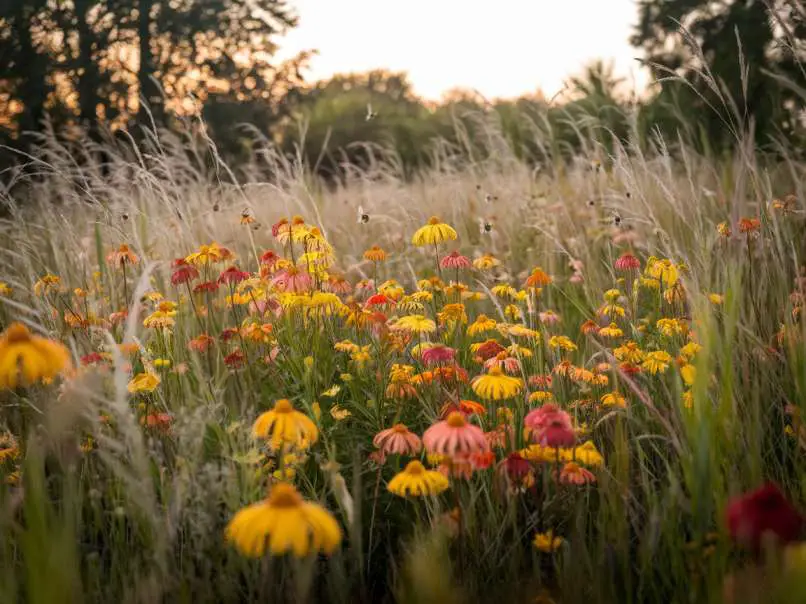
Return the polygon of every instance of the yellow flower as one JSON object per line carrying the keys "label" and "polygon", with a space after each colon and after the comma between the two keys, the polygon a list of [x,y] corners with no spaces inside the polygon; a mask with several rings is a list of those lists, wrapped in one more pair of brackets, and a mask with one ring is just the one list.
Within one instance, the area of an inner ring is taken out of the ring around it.
{"label": "yellow flower", "polygon": [[127,388],[128,391],[133,394],[143,392],[153,392],[161,382],[161,379],[157,375],[150,372],[144,372],[137,375],[128,383]]}
{"label": "yellow flower", "polygon": [[559,349],[568,351],[572,351],[577,350],[577,346],[566,336],[562,335],[552,336],[549,340],[549,346],[553,349]]}
{"label": "yellow flower", "polygon": [[626,400],[624,396],[617,392],[612,392],[602,396],[601,401],[604,406],[614,406],[622,408],[626,407]]}
{"label": "yellow flower", "polygon": [[624,335],[622,330],[614,323],[610,323],[610,325],[599,330],[599,334],[603,337],[608,338],[618,338]]}
{"label": "yellow flower", "polygon": [[39,381],[50,381],[57,375],[70,368],[69,352],[65,346],[58,342],[34,335],[22,323],[13,323],[0,337],[0,389],[13,389],[19,386],[27,386]]}
{"label": "yellow flower", "polygon": [[499,284],[490,289],[491,291],[496,297],[501,298],[509,298],[514,299],[517,295],[517,290],[512,286],[508,284]]}
{"label": "yellow flower", "polygon": [[711,303],[718,306],[718,305],[722,305],[724,302],[724,296],[716,293],[710,293],[709,295],[708,293],[708,298]]}
{"label": "yellow flower", "polygon": [[441,222],[439,218],[432,216],[427,223],[415,232],[412,238],[412,243],[417,246],[436,245],[443,242],[457,239],[457,232],[450,226]]}
{"label": "yellow flower", "polygon": [[500,265],[500,261],[491,255],[489,254],[485,254],[480,257],[473,260],[473,265],[477,270],[484,271],[489,270],[496,267]]}
{"label": "yellow flower", "polygon": [[8,284],[4,282],[0,282],[0,296],[7,297],[8,297],[12,294],[13,290]]}
{"label": "yellow flower", "polygon": [[671,360],[671,356],[666,351],[653,351],[646,354],[646,358],[642,363],[641,367],[653,375],[660,373],[664,373],[668,367],[668,365]]}
{"label": "yellow flower", "polygon": [[388,484],[387,489],[394,494],[403,497],[410,495],[415,496],[436,495],[448,489],[448,480],[444,475],[437,471],[426,469],[421,462],[416,460],[408,463],[404,470],[395,475]]}
{"label": "yellow flower", "polygon": [[330,554],[337,548],[341,541],[342,535],[339,525],[330,513],[320,505],[304,501],[298,492],[291,484],[279,483],[272,488],[266,500],[240,510],[227,525],[225,532],[226,539],[234,544],[243,555],[256,558],[263,556],[267,548],[272,555],[280,555],[290,552],[297,557],[303,557],[315,552]]}
{"label": "yellow flower", "polygon": [[661,282],[668,287],[672,286],[677,282],[679,275],[678,267],[672,263],[669,259],[658,259],[654,257],[650,257],[647,261],[646,272],[648,276]]}
{"label": "yellow flower", "polygon": [[507,335],[511,337],[520,337],[532,339],[537,339],[541,336],[538,331],[528,328],[523,325],[507,325],[504,335]]}
{"label": "yellow flower", "polygon": [[529,403],[541,403],[551,401],[553,398],[553,393],[549,391],[536,391],[531,393],[529,397]]}
{"label": "yellow flower", "polygon": [[436,325],[434,321],[422,315],[408,315],[398,319],[392,328],[392,329],[420,334],[427,333],[433,333],[436,329]]}
{"label": "yellow flower", "polygon": [[682,357],[686,360],[691,361],[694,357],[703,347],[696,342],[692,341],[681,347],[679,352],[681,357]]}
{"label": "yellow flower", "polygon": [[534,444],[519,452],[522,457],[530,461],[541,462],[555,462],[558,458],[562,461],[566,461],[571,459],[570,452],[572,451],[568,449],[560,449]]}
{"label": "yellow flower", "polygon": [[222,251],[216,242],[209,245],[202,245],[197,252],[192,253],[185,258],[186,262],[199,266],[203,266],[221,261],[223,257]]}
{"label": "yellow flower", "polygon": [[636,365],[642,362],[646,356],[644,352],[639,348],[637,343],[633,341],[629,341],[621,346],[613,350],[614,356],[620,361],[630,363]]}
{"label": "yellow flower", "polygon": [[288,399],[281,399],[276,401],[273,409],[262,414],[257,418],[253,426],[253,436],[271,441],[271,448],[280,449],[284,444],[288,444],[300,447],[315,442],[318,438],[318,430],[312,420],[302,413],[295,410]]}
{"label": "yellow flower", "polygon": [[504,375],[499,367],[494,367],[490,368],[489,373],[480,375],[474,378],[471,385],[474,392],[480,397],[491,400],[501,400],[511,398],[520,393],[523,387],[523,383],[522,379],[510,376]]}
{"label": "yellow flower", "polygon": [[339,385],[335,385],[333,386],[322,393],[322,396],[329,397],[331,398],[334,397],[340,392],[341,388]]}
{"label": "yellow flower", "polygon": [[58,289],[61,282],[60,277],[52,274],[47,274],[42,277],[34,284],[33,289],[35,295],[40,296],[54,289]]}
{"label": "yellow flower", "polygon": [[691,364],[684,364],[680,369],[681,377],[684,383],[688,386],[692,386],[696,378],[696,367]]}
{"label": "yellow flower", "polygon": [[171,359],[156,358],[153,363],[155,368],[166,368],[170,367],[171,363]]}
{"label": "yellow flower", "polygon": [[452,303],[443,305],[442,311],[438,313],[438,317],[440,324],[453,323],[459,322],[464,323],[468,322],[464,304],[460,303]]}
{"label": "yellow flower", "polygon": [[563,542],[563,538],[558,536],[554,536],[552,532],[547,533],[537,533],[534,538],[533,545],[542,552],[547,553],[551,553],[560,548]]}
{"label": "yellow flower", "polygon": [[517,320],[522,318],[522,312],[519,307],[513,304],[510,304],[505,307],[504,311],[505,315],[512,320]]}
{"label": "yellow flower", "polygon": [[677,319],[663,318],[656,321],[656,327],[660,333],[668,337],[672,337],[683,334],[687,331],[687,327],[685,323]]}
{"label": "yellow flower", "polygon": [[365,260],[377,263],[386,261],[386,252],[376,244],[362,253]]}
{"label": "yellow flower", "polygon": [[350,411],[341,407],[338,405],[333,405],[330,411],[331,416],[337,421],[341,421],[352,415]]}
{"label": "yellow flower", "polygon": [[167,312],[159,310],[156,310],[144,319],[143,324],[145,328],[171,328],[175,323],[174,318]]}
{"label": "yellow flower", "polygon": [[496,328],[496,321],[487,317],[485,314],[480,314],[473,323],[468,326],[467,331],[467,335],[472,337],[481,334],[491,331]]}
{"label": "yellow flower", "polygon": [[573,450],[573,459],[586,465],[594,467],[598,467],[603,465],[604,461],[605,460],[592,441],[587,441]]}

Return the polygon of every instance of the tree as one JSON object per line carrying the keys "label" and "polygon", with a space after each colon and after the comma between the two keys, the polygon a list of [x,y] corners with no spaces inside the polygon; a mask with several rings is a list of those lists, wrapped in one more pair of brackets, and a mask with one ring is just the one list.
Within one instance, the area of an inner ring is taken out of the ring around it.
{"label": "tree", "polygon": [[664,82],[659,102],[666,103],[672,101],[685,104],[683,110],[688,120],[696,116],[710,142],[724,143],[746,134],[753,124],[757,142],[765,145],[774,135],[792,136],[797,126],[796,114],[804,107],[805,99],[796,92],[806,84],[803,65],[806,60],[806,48],[802,43],[806,36],[806,13],[796,0],[639,0],[639,23],[631,42],[645,51],[648,65],[656,78],[678,77]]}

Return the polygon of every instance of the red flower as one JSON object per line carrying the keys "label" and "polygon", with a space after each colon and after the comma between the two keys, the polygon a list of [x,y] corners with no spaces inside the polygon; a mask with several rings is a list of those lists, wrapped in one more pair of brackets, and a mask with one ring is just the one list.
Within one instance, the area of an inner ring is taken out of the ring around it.
{"label": "red flower", "polygon": [[629,252],[623,254],[615,261],[614,266],[617,270],[626,272],[627,271],[636,270],[640,269],[640,260]]}
{"label": "red flower", "polygon": [[242,271],[234,266],[232,266],[221,272],[218,281],[219,283],[236,284],[249,278],[250,274],[248,272]]}
{"label": "red flower", "polygon": [[488,340],[481,344],[476,350],[476,355],[480,357],[483,360],[487,360],[497,355],[506,349],[494,340]]}
{"label": "red flower", "polygon": [[239,334],[239,328],[229,327],[231,328],[226,328],[221,332],[220,337],[221,341],[226,342],[234,337]]}
{"label": "red flower", "polygon": [[513,452],[506,457],[501,463],[501,467],[511,481],[517,484],[527,476],[531,471],[531,465],[529,461],[525,459],[517,452]]}
{"label": "red flower", "polygon": [[171,277],[171,282],[174,286],[187,283],[199,277],[199,272],[195,267],[184,262],[184,259],[177,259],[182,261],[185,264],[175,264],[179,261],[173,261],[176,267]]}
{"label": "red flower", "polygon": [[224,361],[227,366],[231,369],[235,369],[240,367],[244,365],[245,360],[245,356],[241,350],[236,350],[228,355],[224,357]]}
{"label": "red flower", "polygon": [[729,532],[734,540],[756,552],[760,551],[765,535],[773,536],[782,545],[799,539],[803,529],[804,518],[786,498],[777,485],[768,483],[755,490],[748,492],[731,500],[726,509],[726,515]]}
{"label": "red flower", "polygon": [[272,250],[267,250],[260,258],[260,264],[269,267],[270,269],[274,267],[281,258]]}
{"label": "red flower", "polygon": [[454,251],[450,254],[442,258],[440,262],[441,269],[466,269],[472,267],[471,261],[466,257],[460,254],[456,251]]}
{"label": "red flower", "polygon": [[455,357],[455,349],[442,345],[435,345],[422,352],[422,359],[426,365],[432,365],[446,363],[453,361]]}
{"label": "red flower", "polygon": [[532,430],[532,435],[535,441],[542,446],[555,447],[570,447],[574,445],[576,437],[569,414],[550,402],[530,412],[524,419],[524,424]]}
{"label": "red flower", "polygon": [[198,284],[194,287],[193,292],[195,293],[206,292],[211,293],[216,291],[219,287],[218,283],[214,281],[209,281]]}
{"label": "red flower", "polygon": [[395,305],[395,301],[383,294],[374,294],[369,297],[365,303],[365,308],[368,308],[376,306]]}
{"label": "red flower", "polygon": [[86,366],[89,365],[101,363],[106,361],[106,359],[101,353],[97,352],[93,352],[83,356],[80,360],[82,365]]}

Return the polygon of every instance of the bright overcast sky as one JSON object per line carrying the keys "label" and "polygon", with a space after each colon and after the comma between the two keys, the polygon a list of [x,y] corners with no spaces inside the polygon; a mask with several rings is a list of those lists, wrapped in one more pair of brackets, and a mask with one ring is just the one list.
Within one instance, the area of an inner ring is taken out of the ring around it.
{"label": "bright overcast sky", "polygon": [[586,63],[596,58],[613,59],[619,75],[635,79],[640,89],[646,80],[633,59],[640,54],[627,42],[638,14],[635,0],[427,0],[289,0],[300,18],[300,24],[281,41],[282,58],[304,49],[318,49],[320,54],[313,59],[307,77],[311,80],[326,78],[336,73],[365,71],[375,68],[407,71],[417,93],[435,101],[446,91],[455,87],[474,88],[488,98],[517,96],[540,89],[549,97],[561,90],[564,79],[580,72]]}

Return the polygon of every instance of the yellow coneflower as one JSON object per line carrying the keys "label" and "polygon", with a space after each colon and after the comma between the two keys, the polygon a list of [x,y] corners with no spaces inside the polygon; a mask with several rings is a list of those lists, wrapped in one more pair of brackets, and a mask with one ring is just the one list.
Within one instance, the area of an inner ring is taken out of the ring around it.
{"label": "yellow coneflower", "polygon": [[404,289],[398,282],[393,279],[390,279],[378,286],[378,293],[382,294],[395,301],[399,300],[405,293]]}
{"label": "yellow coneflower", "polygon": [[7,283],[0,281],[0,296],[7,297],[9,297],[13,292],[13,290]]}
{"label": "yellow coneflower", "polygon": [[467,317],[464,304],[460,303],[451,303],[449,304],[445,304],[437,316],[441,325],[444,325],[450,323],[467,323],[468,318]]}
{"label": "yellow coneflower", "polygon": [[537,533],[534,538],[533,543],[534,547],[540,551],[546,553],[552,553],[560,548],[564,540],[562,537],[556,536],[551,532],[547,533]]}
{"label": "yellow coneflower", "polygon": [[144,327],[150,328],[161,329],[169,328],[175,325],[175,319],[168,313],[160,310],[156,310],[144,319],[143,322]]}
{"label": "yellow coneflower", "polygon": [[295,410],[288,399],[281,399],[276,401],[273,409],[263,413],[256,420],[253,426],[253,433],[255,437],[270,440],[270,444],[273,449],[278,450],[285,444],[301,447],[307,444],[311,444],[318,439],[318,429],[311,419],[302,413]]}
{"label": "yellow coneflower", "polygon": [[702,348],[702,346],[696,342],[692,341],[681,347],[679,352],[680,356],[689,361],[691,361]]}
{"label": "yellow coneflower", "polygon": [[220,247],[215,243],[208,245],[201,245],[199,250],[188,255],[185,259],[186,262],[193,265],[202,266],[215,263],[220,261],[223,259]]}
{"label": "yellow coneflower", "polygon": [[528,400],[530,404],[537,403],[542,403],[552,401],[554,397],[552,392],[548,391],[536,391],[531,393]]}
{"label": "yellow coneflower", "polygon": [[504,308],[504,312],[505,316],[514,321],[522,319],[523,315],[521,310],[518,306],[513,304],[509,304]]}
{"label": "yellow coneflower", "polygon": [[330,411],[330,415],[337,421],[342,421],[352,415],[350,411],[341,407],[337,403],[331,407]]}
{"label": "yellow coneflower", "polygon": [[647,261],[646,269],[645,271],[648,276],[662,282],[664,286],[669,287],[675,284],[679,277],[679,267],[677,266],[668,259],[659,259],[651,256]]}
{"label": "yellow coneflower", "polygon": [[19,386],[27,386],[41,381],[48,382],[61,373],[70,368],[69,351],[61,343],[31,334],[25,325],[13,322],[0,337],[0,389],[13,389]]}
{"label": "yellow coneflower", "polygon": [[604,463],[604,459],[592,441],[586,441],[586,442],[570,451],[568,453],[566,460],[573,459],[585,465],[593,467],[601,467]]}
{"label": "yellow coneflower", "polygon": [[628,341],[621,346],[614,349],[613,352],[617,360],[635,365],[640,364],[645,358],[646,354],[641,350],[636,342],[632,341]]}
{"label": "yellow coneflower", "polygon": [[437,245],[446,241],[457,240],[457,233],[452,227],[445,223],[441,222],[439,218],[432,216],[429,220],[427,224],[418,229],[414,234],[412,238],[412,244],[419,246],[432,245]]}
{"label": "yellow coneflower", "polygon": [[517,290],[512,286],[508,284],[499,284],[491,288],[491,292],[497,297],[500,298],[509,298],[514,299],[517,294]]}
{"label": "yellow coneflower", "polygon": [[549,341],[549,346],[553,349],[558,349],[566,351],[573,351],[577,350],[577,346],[566,336],[562,335],[558,335],[550,337]]}
{"label": "yellow coneflower", "polygon": [[395,475],[388,484],[387,489],[392,493],[401,497],[409,495],[413,496],[436,495],[446,490],[449,485],[447,478],[440,472],[426,469],[421,462],[416,460],[408,463],[404,470]]}
{"label": "yellow coneflower", "polygon": [[605,316],[611,319],[615,317],[621,317],[625,316],[625,309],[616,303],[621,294],[620,290],[614,289],[609,289],[604,294],[604,298],[605,304],[598,309],[597,313],[602,316]]}
{"label": "yellow coneflower", "polygon": [[613,406],[621,408],[626,408],[626,398],[618,392],[613,392],[606,394],[601,397],[601,401],[604,406],[611,407]]}
{"label": "yellow coneflower", "polygon": [[298,492],[292,485],[285,483],[278,483],[271,489],[266,500],[240,510],[227,525],[225,532],[226,539],[234,544],[243,555],[251,557],[262,557],[267,549],[273,555],[281,555],[289,552],[299,558],[315,552],[330,554],[339,546],[343,535],[338,524],[331,514],[320,505],[304,501]]}
{"label": "yellow coneflower", "polygon": [[416,334],[426,334],[436,332],[436,325],[434,321],[422,315],[408,315],[398,319],[391,328],[394,332],[396,330],[404,331]]}
{"label": "yellow coneflower", "polygon": [[144,372],[136,375],[127,385],[127,390],[133,394],[144,392],[153,392],[161,382],[161,379],[156,374],[149,372]]}
{"label": "yellow coneflower", "polygon": [[622,330],[614,323],[610,323],[610,325],[606,327],[602,327],[598,332],[602,337],[609,338],[613,338],[613,339],[622,337],[624,334]]}
{"label": "yellow coneflower", "polygon": [[661,334],[668,337],[672,337],[686,333],[688,329],[686,323],[678,319],[663,318],[656,321],[656,327]]}
{"label": "yellow coneflower", "polygon": [[653,351],[647,353],[645,358],[641,365],[641,367],[653,375],[665,372],[671,361],[671,355],[664,351]]}
{"label": "yellow coneflower", "polygon": [[46,274],[35,282],[33,287],[33,291],[36,296],[40,296],[54,289],[58,289],[61,283],[61,277],[51,274]]}
{"label": "yellow coneflower", "polygon": [[489,318],[484,314],[480,314],[473,323],[470,324],[467,329],[467,335],[473,337],[477,335],[483,334],[495,329],[497,322],[494,320]]}
{"label": "yellow coneflower", "polygon": [[724,296],[716,293],[708,293],[708,299],[713,305],[718,306],[724,304]]}
{"label": "yellow coneflower", "polygon": [[693,364],[686,363],[680,366],[680,371],[681,377],[685,385],[689,387],[693,385],[696,378],[696,368]]}
{"label": "yellow coneflower", "polygon": [[520,393],[523,388],[523,379],[505,375],[498,366],[492,366],[487,374],[480,375],[473,379],[471,386],[474,392],[482,398],[490,400],[502,400],[514,397]]}
{"label": "yellow coneflower", "polygon": [[482,271],[486,271],[501,265],[500,261],[493,256],[489,254],[485,254],[473,260],[473,266],[478,270]]}

